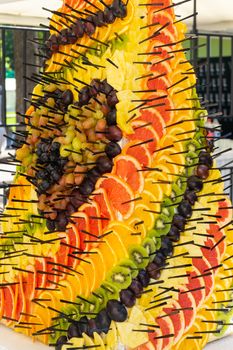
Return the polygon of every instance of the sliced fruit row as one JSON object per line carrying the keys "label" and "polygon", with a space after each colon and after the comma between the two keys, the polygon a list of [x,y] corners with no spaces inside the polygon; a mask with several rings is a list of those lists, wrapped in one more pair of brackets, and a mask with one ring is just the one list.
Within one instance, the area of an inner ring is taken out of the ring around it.
{"label": "sliced fruit row", "polygon": [[[117,270],[113,272],[116,274],[119,273],[117,274],[122,273],[122,269],[123,270],[122,268],[120,272],[120,269],[118,272]],[[126,281],[128,280],[126,278],[125,283],[127,283],[127,285],[131,282]],[[152,275],[154,275],[153,272],[152,270]],[[123,274],[121,278],[123,279]],[[136,254],[139,254],[139,250],[138,253]],[[143,267],[142,265],[141,267]],[[127,287],[126,285],[125,287]],[[123,272],[124,274],[124,271]]]}
{"label": "sliced fruit row", "polygon": [[[203,286],[205,286],[205,295],[204,299],[210,294],[211,288],[211,284],[213,287],[213,278],[211,278],[208,283],[207,277],[204,272],[209,272],[213,268],[213,264],[212,266],[208,263],[206,267],[201,268],[200,263],[200,259],[196,258],[196,262],[195,264],[195,259],[191,259],[193,260],[193,267],[197,263],[195,270],[191,272],[195,273],[189,276],[189,283],[187,286],[189,289],[186,291],[185,289],[181,289],[181,291],[179,294],[179,303],[185,302],[184,303],[184,307],[189,305],[190,301],[190,293],[191,292],[194,298],[195,302],[190,304],[190,307],[192,307],[192,310],[185,312],[186,313],[185,317],[186,321],[184,328],[185,329],[190,326],[190,317],[195,317],[193,309],[194,310],[196,310],[196,307],[200,306],[201,304],[200,302],[202,298],[202,303],[203,301],[203,297],[199,299],[199,295],[201,291],[200,286],[200,278],[196,279],[196,284],[190,284],[191,279],[196,277],[195,275],[197,271],[203,280]],[[160,318],[158,323],[161,329],[160,335],[163,335],[170,334],[174,333],[174,329],[171,330],[171,323],[169,327],[166,321],[165,321],[167,317],[163,320],[162,324]],[[158,337],[156,340],[156,348],[164,348],[170,344],[169,347],[171,345],[174,340],[172,336],[167,338],[171,339],[171,342],[167,339],[164,341],[160,339],[164,339],[158,335]],[[171,318],[177,322],[177,317],[173,316],[172,312],[168,313],[169,316],[171,313]],[[162,277],[165,281],[166,280],[170,277],[168,276],[164,277],[162,273]],[[155,310],[156,315],[161,313],[161,312],[157,310]],[[175,315],[176,315],[175,310],[177,309],[174,307],[171,309],[173,310]],[[202,231],[204,236],[204,232],[207,230],[203,227]],[[207,259],[202,257],[203,260],[204,258],[205,264],[206,264],[208,260]],[[165,311],[165,316],[167,311],[172,311],[166,308]],[[184,332],[178,327],[181,334]],[[202,252],[202,253],[206,250],[203,248],[201,248]],[[195,290],[196,288],[199,289],[198,294]],[[198,253],[198,249],[197,248],[195,252],[195,249],[194,252]],[[207,267],[207,271],[201,269],[205,268]],[[217,271],[217,266],[219,265],[214,265],[216,266],[215,271]],[[175,342],[180,338],[175,338]],[[182,270],[181,269],[180,274],[182,274]],[[170,285],[166,283],[167,287]],[[213,271],[210,275],[214,273]],[[213,252],[214,254],[214,250],[212,250]],[[173,321],[173,325],[174,327],[174,323]],[[189,293],[188,290],[190,290],[190,291]],[[212,263],[214,263],[213,260]],[[185,295],[185,300],[184,298]],[[168,327],[167,329],[165,328]]]}
{"label": "sliced fruit row", "polygon": [[[59,45],[59,52],[52,54],[52,57],[46,60],[46,72],[56,72],[63,68],[63,64],[72,61],[72,59],[77,58],[82,54],[86,52],[88,47],[95,48],[99,39],[106,43],[114,39],[118,39],[120,35],[128,31],[134,17],[137,17],[135,13],[136,3],[128,0],[127,7],[122,4],[120,11],[117,11],[118,16],[113,18],[114,20],[101,28],[98,28],[102,18],[95,16],[94,18],[99,25],[96,25],[90,21],[84,36],[80,37],[77,36],[76,42],[65,45]],[[57,35],[58,30],[60,34],[60,26],[63,27],[64,33],[64,38],[66,37],[67,27],[64,23],[60,25],[55,24],[61,20],[61,16],[55,14],[51,23],[52,27],[56,29],[51,31],[52,35]],[[109,0],[105,2],[109,7],[112,3],[114,7],[118,7],[119,1],[113,1]],[[97,6],[101,13],[107,8],[104,4],[98,2]],[[88,10],[93,14],[93,6],[86,4]],[[77,18],[76,10],[74,7],[74,11],[71,11],[71,15]],[[94,13],[96,12],[96,8],[94,8]],[[125,21],[121,21],[123,17]],[[73,55],[69,55],[71,51]],[[70,22],[67,23],[70,27]],[[57,39],[54,43],[57,44]],[[78,40],[78,45],[75,44]],[[102,21],[104,21],[103,17]]]}

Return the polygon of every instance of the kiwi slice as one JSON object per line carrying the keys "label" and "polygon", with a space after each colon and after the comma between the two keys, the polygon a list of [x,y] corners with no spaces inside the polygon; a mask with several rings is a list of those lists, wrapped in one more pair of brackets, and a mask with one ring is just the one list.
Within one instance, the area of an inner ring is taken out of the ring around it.
{"label": "kiwi slice", "polygon": [[85,315],[83,316],[87,315],[90,318],[94,318],[99,311],[100,309],[100,302],[98,297],[92,294],[86,301],[84,300],[81,301],[80,310],[80,314]]}
{"label": "kiwi slice", "polygon": [[106,291],[102,288],[101,287],[99,288],[93,292],[92,293],[99,301],[99,309],[101,309],[105,308],[106,305],[108,300]]}
{"label": "kiwi slice", "polygon": [[129,259],[127,259],[123,260],[120,264],[120,266],[124,267],[130,270],[131,277],[133,278],[137,277],[138,273],[139,272],[137,267],[133,261]]}
{"label": "kiwi slice", "polygon": [[63,318],[58,318],[60,319],[56,320],[56,327],[54,327],[54,332],[51,332],[50,336],[49,334],[49,341],[50,343],[54,343],[60,336],[68,334],[67,333],[66,329],[67,330],[70,324],[70,323],[67,319]]}
{"label": "kiwi slice", "polygon": [[172,200],[168,197],[166,197],[163,202],[161,206],[161,213],[169,217],[173,217],[174,213],[174,206]]}
{"label": "kiwi slice", "polygon": [[152,261],[154,260],[155,255],[157,248],[155,243],[153,239],[148,237],[146,238],[145,238],[142,245],[143,245],[143,246],[147,251],[149,256],[149,260]]}
{"label": "kiwi slice", "polygon": [[[69,307],[64,308],[64,314],[66,314],[68,319],[78,320],[76,321],[78,321],[80,317],[80,314],[79,305],[74,305],[75,304],[71,305],[67,306]],[[80,303],[80,300],[78,299],[75,301],[78,303]]]}
{"label": "kiwi slice", "polygon": [[173,204],[177,204],[181,201],[183,196],[183,192],[180,188],[175,182],[172,187],[171,193],[170,197]]}
{"label": "kiwi slice", "polygon": [[190,152],[188,154],[187,152],[185,159],[186,157],[186,161],[185,162],[187,166],[186,169],[186,174],[187,176],[191,176],[193,173],[194,168],[195,164],[197,164],[198,163],[197,154],[198,153]]}
{"label": "kiwi slice", "polygon": [[183,194],[186,190],[187,186],[187,181],[186,177],[182,176],[181,176],[177,179],[176,183],[178,187],[179,187]]}
{"label": "kiwi slice", "polygon": [[[199,120],[196,121],[196,124],[199,130],[199,127],[201,127],[205,126],[205,118],[202,118],[207,115],[207,112],[203,110],[198,110],[200,111],[196,111],[194,115],[194,118]],[[200,108],[200,106],[197,107]]]}
{"label": "kiwi slice", "polygon": [[120,266],[115,266],[108,274],[106,280],[114,284],[120,289],[126,289],[131,283],[132,279],[130,271],[130,269],[126,267]]}
{"label": "kiwi slice", "polygon": [[136,245],[132,246],[131,246],[129,250],[129,255],[131,259],[136,265],[139,269],[143,269],[144,268],[148,265],[149,259],[149,255],[147,251],[144,247]]}
{"label": "kiwi slice", "polygon": [[[200,132],[197,132],[194,136],[194,140],[196,140],[199,144],[199,148],[204,147],[206,144],[206,140],[202,132],[198,131]],[[199,150],[198,152],[199,154],[201,150]]]}
{"label": "kiwi slice", "polygon": [[171,225],[171,217],[170,219],[167,215],[161,214],[155,221],[154,229],[158,232],[159,236],[164,235],[165,235],[169,232]]}
{"label": "kiwi slice", "polygon": [[225,334],[229,327],[228,324],[230,324],[232,319],[233,312],[232,310],[228,311],[226,306],[222,306],[225,307],[226,307],[226,311],[222,311],[218,313],[217,320],[219,320],[223,321],[223,324],[218,324],[216,328],[217,331],[220,331],[220,333],[216,333],[215,336],[217,337],[221,337]]}
{"label": "kiwi slice", "polygon": [[110,299],[114,299],[118,300],[119,296],[119,295],[121,288],[115,284],[108,281],[104,281],[100,287],[106,294],[105,293],[107,301],[108,300]]}
{"label": "kiwi slice", "polygon": [[201,147],[199,142],[197,140],[193,139],[191,140],[186,142],[185,145],[185,150],[189,151],[187,152],[191,152],[195,153],[199,151],[197,150]]}

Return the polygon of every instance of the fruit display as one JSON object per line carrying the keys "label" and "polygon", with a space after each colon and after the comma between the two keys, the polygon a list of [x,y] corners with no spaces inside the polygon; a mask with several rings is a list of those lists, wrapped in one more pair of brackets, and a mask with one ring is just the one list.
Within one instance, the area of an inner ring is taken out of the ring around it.
{"label": "fruit display", "polygon": [[20,147],[8,162],[17,166],[16,174],[12,184],[2,186],[8,188],[7,203],[1,216],[0,319],[3,324],[59,350],[96,348],[111,350],[121,347],[130,350],[163,350],[202,349],[209,341],[224,335],[231,324],[232,312],[233,269],[232,204],[224,192],[224,179],[216,166],[216,159],[219,152],[207,135],[205,124],[208,113],[197,95],[195,69],[187,58],[182,44],[189,39],[183,21],[175,16],[175,11],[185,2],[125,0],[65,0],[60,10],[51,10],[50,37],[40,48],[40,55],[44,58],[43,67],[35,78],[38,82],[33,91],[29,107],[24,116],[25,132],[18,134]]}

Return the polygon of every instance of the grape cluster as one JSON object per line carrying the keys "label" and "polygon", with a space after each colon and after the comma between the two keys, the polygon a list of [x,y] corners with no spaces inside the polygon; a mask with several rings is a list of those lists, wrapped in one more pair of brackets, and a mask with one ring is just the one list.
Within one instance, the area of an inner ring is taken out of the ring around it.
{"label": "grape cluster", "polygon": [[82,38],[85,34],[89,36],[93,35],[96,31],[96,27],[100,27],[113,23],[118,18],[122,19],[127,16],[127,9],[125,4],[120,0],[114,0],[111,6],[106,6],[105,11],[97,11],[95,14],[87,16],[86,18],[77,18],[76,20],[72,21],[72,25],[68,28],[62,29],[59,34],[52,34],[46,42],[43,50],[45,55],[47,59],[51,58],[53,54],[59,51],[60,45],[74,44],[77,40]]}
{"label": "grape cluster", "polygon": [[78,99],[75,103],[73,92],[64,85],[49,84],[43,87],[44,94],[34,102],[34,110],[28,119],[28,124],[26,142],[17,152],[16,156],[26,170],[26,177],[36,186],[39,201],[38,206],[40,214],[46,218],[49,231],[59,230],[64,231],[71,215],[84,203],[88,200],[88,196],[93,192],[96,182],[104,173],[111,172],[113,165],[113,158],[122,152],[119,142],[122,138],[122,132],[117,125],[116,106],[118,102],[117,91],[105,80],[94,79],[89,86],[84,87],[79,91]]}
{"label": "grape cluster", "polygon": [[36,153],[38,157],[37,159],[36,168],[35,180],[35,184],[39,195],[45,194],[50,187],[59,181],[63,173],[63,169],[67,162],[68,162],[68,158],[60,158],[60,144],[57,142],[49,142],[45,141],[41,141],[37,146]]}

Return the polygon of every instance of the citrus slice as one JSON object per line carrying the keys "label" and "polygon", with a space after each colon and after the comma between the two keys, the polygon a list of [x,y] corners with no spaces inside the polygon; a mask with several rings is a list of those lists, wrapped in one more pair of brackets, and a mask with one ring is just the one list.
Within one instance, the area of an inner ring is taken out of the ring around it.
{"label": "citrus slice", "polygon": [[154,108],[155,109],[160,113],[163,118],[165,123],[168,124],[173,120],[174,111],[172,110],[174,106],[171,99],[167,94],[168,93],[162,90],[157,90],[157,91],[151,94],[152,95],[149,94],[145,97],[147,98],[146,103],[146,107],[142,106],[141,110],[145,110]]}
{"label": "citrus slice", "polygon": [[[139,203],[135,205],[135,208],[133,216],[138,220],[143,222],[145,226],[147,231],[151,230],[154,226],[155,220],[155,214],[153,214],[152,209],[151,210],[148,206]],[[142,238],[143,237],[142,235],[142,231],[141,234]],[[135,234],[136,236],[136,233]]]}
{"label": "citrus slice", "polygon": [[85,235],[85,239],[84,242],[89,243],[93,246],[94,245],[98,244],[98,237],[100,237],[102,233],[102,227],[101,223],[100,210],[98,204],[94,201],[92,201],[91,204],[87,203],[83,204],[80,208],[80,212],[82,212],[86,214],[88,218],[89,222],[89,231],[81,232]]}
{"label": "citrus slice", "polygon": [[5,303],[4,307],[4,311],[3,316],[5,316],[7,325],[9,325],[13,322],[9,319],[13,318],[12,315],[15,314],[16,307],[16,303],[15,300],[17,297],[17,295],[15,293],[15,289],[16,285],[10,285],[3,288],[3,290],[4,294],[3,299]]}
{"label": "citrus slice", "polygon": [[184,332],[185,325],[185,321],[183,312],[177,311],[174,312],[174,309],[179,309],[180,305],[176,302],[178,301],[173,300],[171,304],[171,306],[164,308],[163,311],[167,316],[165,317],[167,318],[169,317],[173,324],[174,334],[173,341],[173,345],[177,343],[180,339]]}
{"label": "citrus slice", "polygon": [[88,248],[86,246],[85,240],[87,236],[86,236],[85,232],[90,232],[89,218],[88,217],[84,212],[77,212],[72,215],[72,222],[74,223],[72,228],[75,230],[75,234],[79,236],[80,245],[80,249],[84,250],[84,249]]}
{"label": "citrus slice", "polygon": [[103,231],[105,229],[108,224],[108,222],[115,219],[115,216],[108,199],[106,192],[104,188],[100,188],[97,190],[95,190],[93,196],[91,196],[91,200],[93,199],[98,204],[100,211],[100,217],[104,219],[101,222]]}
{"label": "citrus slice", "polygon": [[205,287],[206,298],[209,296],[213,289],[214,285],[214,278],[213,271],[210,264],[205,257],[201,257],[203,258],[193,258],[192,261],[193,266],[198,270],[198,274],[196,277],[192,277],[192,279],[195,279],[200,277],[204,279]]}
{"label": "citrus slice", "polygon": [[172,321],[169,317],[165,317],[161,318],[157,317],[156,322],[159,326],[163,335],[164,336],[163,341],[162,349],[169,349],[173,342],[174,336],[174,326]]}
{"label": "citrus slice", "polygon": [[226,240],[224,231],[220,229],[219,225],[214,224],[210,224],[209,226],[209,230],[208,228],[207,233],[214,236],[213,241],[214,239],[215,244],[217,244],[216,248],[217,248],[221,257],[224,255],[226,248]]}
{"label": "citrus slice", "polygon": [[137,120],[141,120],[146,123],[151,123],[151,124],[158,135],[158,136],[160,140],[164,133],[165,124],[164,120],[158,110],[156,110],[156,109],[152,111],[146,110],[141,111],[141,115],[140,116]]}
{"label": "citrus slice", "polygon": [[204,280],[199,277],[200,278],[194,278],[198,276],[199,272],[194,268],[189,274],[188,280],[188,284],[186,284],[186,286],[193,296],[195,301],[196,307],[197,309],[204,301],[206,296],[205,291],[205,289]]}
{"label": "citrus slice", "polygon": [[149,335],[149,339],[152,344],[153,344],[154,348],[154,349],[158,350],[162,350],[163,346],[163,334],[161,329],[159,328],[157,328],[153,331],[155,332],[151,332],[147,335]]}
{"label": "citrus slice", "polygon": [[[177,30],[176,26],[173,25],[174,19],[174,15],[173,15],[168,11],[161,11],[163,12],[158,12],[153,15],[152,22],[154,23],[158,23],[159,26],[165,26],[166,30],[170,31],[174,38],[174,42],[176,40],[177,34]],[[153,27],[152,28],[153,30]]]}
{"label": "citrus slice", "polygon": [[135,140],[139,142],[137,143],[144,142],[147,144],[147,147],[151,154],[156,150],[156,147],[159,141],[158,135],[157,134],[153,127],[142,121],[135,121],[131,123],[134,130],[134,133],[127,136],[127,138],[131,141]]}
{"label": "citrus slice", "polygon": [[139,163],[135,158],[131,156],[126,155],[128,156],[119,155],[114,161],[114,165],[112,173],[115,174],[125,181],[132,189],[134,192],[138,192],[141,193],[144,187],[144,179],[143,175],[141,171],[141,167]]}
{"label": "citrus slice", "polygon": [[192,325],[195,319],[196,313],[196,306],[194,298],[191,292],[186,288],[181,288],[180,291],[178,299],[178,305],[179,303],[181,309],[183,309],[182,311],[184,314],[185,324],[184,331],[187,331]]}
{"label": "citrus slice", "polygon": [[164,196],[162,183],[154,184],[154,178],[149,177],[145,179],[145,184],[144,189],[145,187],[144,193],[146,190],[155,198],[151,201],[155,202],[155,205],[158,201],[158,203],[162,201],[163,197]]}
{"label": "citrus slice", "polygon": [[171,84],[170,80],[168,80],[168,78],[164,76],[160,76],[162,77],[152,78],[148,79],[147,84],[148,89],[153,90],[162,90],[166,91]]}
{"label": "citrus slice", "polygon": [[125,219],[129,218],[132,214],[134,209],[134,202],[132,201],[134,198],[134,194],[132,190],[125,181],[124,181],[117,176],[112,174],[107,174],[106,177],[99,179],[96,184],[97,189],[101,188],[105,189],[108,199],[109,203],[111,203],[112,208],[117,218],[121,216]]}
{"label": "citrus slice", "polygon": [[[126,253],[126,255],[128,255],[128,251],[127,253],[128,248],[132,245],[139,244],[141,243],[141,238],[138,234],[134,235],[135,231],[134,233],[133,227],[129,226],[124,223],[115,221],[116,222],[112,222],[109,226],[109,230],[115,232],[124,247],[124,249]],[[108,241],[110,242],[112,234],[111,233],[108,237]]]}
{"label": "citrus slice", "polygon": [[130,155],[131,156],[138,160],[138,161],[142,167],[142,168],[147,167],[149,167],[151,163],[151,156],[149,151],[146,145],[141,144],[141,145],[136,142],[137,141],[134,141],[127,143],[122,150],[122,154]]}

